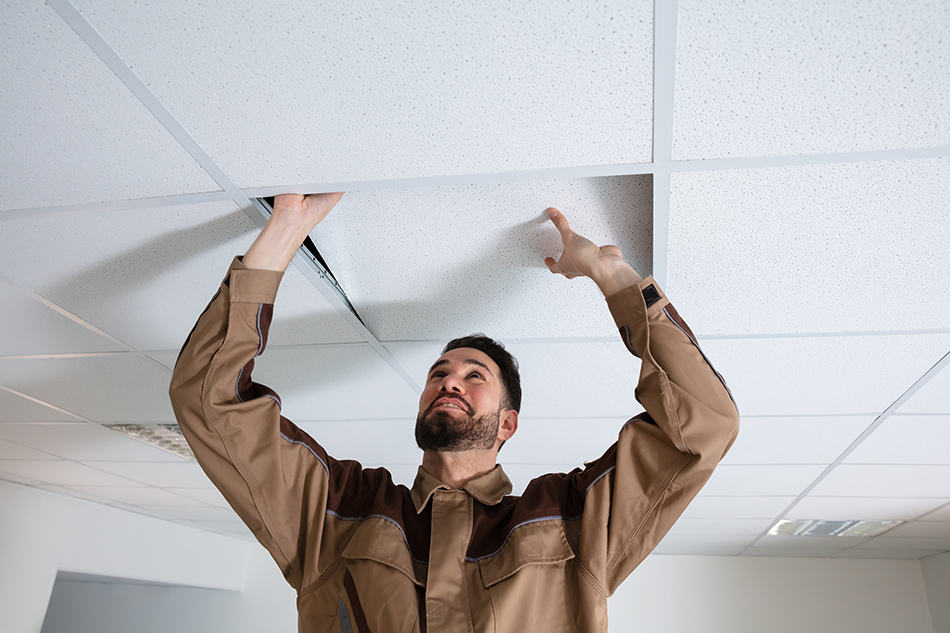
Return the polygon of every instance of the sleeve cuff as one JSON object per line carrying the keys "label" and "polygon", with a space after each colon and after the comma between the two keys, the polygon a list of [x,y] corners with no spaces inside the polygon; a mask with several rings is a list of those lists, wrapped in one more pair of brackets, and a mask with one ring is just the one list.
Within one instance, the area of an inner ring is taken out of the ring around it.
{"label": "sleeve cuff", "polygon": [[250,269],[245,266],[242,260],[242,256],[235,256],[229,269],[229,279],[230,297],[232,302],[263,303],[273,304],[284,272],[280,271]]}
{"label": "sleeve cuff", "polygon": [[670,303],[665,294],[653,277],[649,275],[636,284],[624,288],[604,298],[618,328],[624,325],[630,325],[646,316],[651,315],[661,310]]}

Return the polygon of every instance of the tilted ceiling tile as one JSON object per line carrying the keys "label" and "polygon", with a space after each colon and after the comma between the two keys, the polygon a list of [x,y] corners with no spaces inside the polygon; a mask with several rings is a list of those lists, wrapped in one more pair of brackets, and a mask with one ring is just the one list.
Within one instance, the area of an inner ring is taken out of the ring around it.
{"label": "tilted ceiling tile", "polygon": [[0,330],[0,355],[12,355],[120,351],[122,347],[102,336],[78,324],[24,293],[0,283],[0,322],[3,326]]}
{"label": "tilted ceiling tile", "polygon": [[[244,254],[260,230],[231,202],[208,203],[139,209],[56,214],[0,220],[0,248],[7,257],[6,276],[139,350],[178,350],[222,281],[234,256]],[[352,329],[314,287],[291,266],[278,291],[271,344],[332,342],[357,340]],[[37,244],[50,244],[50,249],[37,248]]]}
{"label": "tilted ceiling tile", "polygon": [[873,422],[875,416],[818,416],[814,417],[742,417],[740,424],[740,431],[735,443],[720,463],[726,464],[830,464],[863,431]]}
{"label": "tilted ceiling tile", "polygon": [[905,402],[898,410],[900,414],[925,413],[941,413],[950,415],[950,370],[950,365],[946,365]]}
{"label": "tilted ceiling tile", "polygon": [[617,244],[629,263],[644,277],[652,271],[651,181],[647,175],[564,180],[519,180],[502,183],[364,192],[345,195],[331,214],[312,233],[315,243],[370,330],[381,340],[447,340],[479,330],[499,338],[584,337],[618,335],[602,293],[589,278],[568,279],[548,271],[543,258],[561,256],[561,239],[544,210],[552,206],[564,212],[573,230],[600,245]]}
{"label": "tilted ceiling tile", "polygon": [[940,466],[906,465],[863,465],[846,464],[837,466],[809,492],[814,495],[833,496],[906,497],[950,497],[950,465]]}
{"label": "tilted ceiling tile", "polygon": [[950,538],[950,522],[918,520],[919,521],[912,521],[889,530],[885,535],[889,536],[915,538]]}
{"label": "tilted ceiling tile", "polygon": [[857,0],[824,0],[805,4],[768,0],[746,3],[712,3],[701,0],[682,0],[678,3],[674,109],[674,157],[679,159],[727,156],[793,154],[945,145],[950,134],[950,104],[945,87],[950,83],[950,49],[945,45],[950,8],[946,3],[868,3]]}
{"label": "tilted ceiling tile", "polygon": [[595,12],[565,0],[548,1],[542,10],[497,1],[463,4],[393,5],[291,1],[280,6],[177,3],[130,6],[82,1],[75,5],[219,166],[241,186],[376,179],[649,161],[651,156],[653,41],[652,1],[612,2],[610,7]]}
{"label": "tilted ceiling tile", "polygon": [[118,432],[93,423],[40,424],[35,423],[11,424],[0,425],[0,439],[11,441],[34,448],[59,457],[75,460],[134,460],[168,462],[182,462],[182,458],[174,454],[135,440]]}
{"label": "tilted ceiling tile", "polygon": [[950,159],[934,159],[730,170],[672,175],[670,202],[668,295],[697,334],[749,334],[938,329],[950,327],[950,248]]}
{"label": "tilted ceiling tile", "polygon": [[[76,422],[82,422],[76,417],[4,390],[0,388],[0,422],[24,422],[28,421],[49,422],[53,421]],[[4,384],[0,378],[0,385]]]}
{"label": "tilted ceiling tile", "polygon": [[4,43],[4,62],[0,67],[0,82],[4,87],[0,101],[2,120],[0,138],[4,149],[0,182],[0,209],[25,208],[150,197],[188,192],[218,191],[218,186],[115,75],[47,4],[15,1],[16,10],[5,6],[0,38]]}
{"label": "tilted ceiling tile", "polygon": [[76,414],[98,422],[157,422],[174,420],[168,394],[171,373],[153,361],[133,355],[120,354],[104,357],[59,358],[49,359],[0,359],[0,383]]}
{"label": "tilted ceiling tile", "polygon": [[404,380],[366,344],[350,344],[341,346],[284,347],[266,351],[257,359],[253,375],[254,381],[268,386],[279,394],[282,404],[282,414],[292,420],[355,419],[370,419],[414,416],[417,411],[418,397]]}
{"label": "tilted ceiling tile", "polygon": [[950,466],[950,414],[942,416],[893,415],[887,418],[851,453],[845,458],[844,463],[912,464],[940,464]]}
{"label": "tilted ceiling tile", "polygon": [[822,496],[809,494],[795,504],[793,508],[786,513],[785,518],[792,519],[817,519],[835,521],[862,520],[879,521],[912,519],[941,505],[944,501],[938,498]]}
{"label": "tilted ceiling tile", "polygon": [[755,339],[698,339],[703,351],[728,384],[742,415],[775,415],[880,413],[896,400],[937,361],[950,346],[950,334],[915,335],[881,335],[790,337]]}

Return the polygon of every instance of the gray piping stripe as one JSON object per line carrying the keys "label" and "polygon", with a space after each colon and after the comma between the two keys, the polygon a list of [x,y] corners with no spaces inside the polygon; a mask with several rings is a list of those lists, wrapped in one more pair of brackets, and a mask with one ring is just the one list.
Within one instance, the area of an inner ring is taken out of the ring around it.
{"label": "gray piping stripe", "polygon": [[261,315],[263,306],[263,303],[259,303],[259,307],[257,315],[257,328],[260,342],[258,350],[255,356],[259,356],[262,352],[264,343],[263,336],[260,323],[261,319]]}
{"label": "gray piping stripe", "polygon": [[354,633],[348,612],[345,607],[342,597],[338,601],[338,618],[342,629],[344,633]]}
{"label": "gray piping stripe", "polygon": [[476,562],[479,560],[490,557],[501,551],[507,543],[515,529],[524,525],[540,521],[560,519],[569,520],[575,520],[581,516],[575,517],[565,517],[562,515],[553,515],[527,520],[512,527],[501,546],[493,552],[477,558],[470,557],[466,557],[466,560],[470,562]]}
{"label": "gray piping stripe", "polygon": [[614,465],[609,468],[603,473],[597,477],[594,481],[589,484],[585,491],[585,496],[592,486],[597,483],[597,481],[612,471],[617,467]]}
{"label": "gray piping stripe", "polygon": [[377,514],[372,514],[364,516],[348,517],[335,512],[331,510],[326,510],[326,514],[332,515],[342,520],[355,521],[364,520],[370,518],[380,518],[390,522],[397,527],[401,533],[410,555],[413,561],[425,565],[429,564],[425,561],[417,560],[412,554],[412,551],[407,539],[405,532],[400,524],[395,520],[385,515]]}
{"label": "gray piping stripe", "polygon": [[328,478],[329,476],[329,470],[327,465],[320,457],[310,446],[303,442],[288,437],[288,436],[281,432],[280,436],[293,444],[297,444],[303,446],[310,452],[314,455],[323,466],[327,473]]}
{"label": "gray piping stripe", "polygon": [[267,397],[272,399],[277,403],[279,408],[282,408],[282,404],[280,400],[278,398],[273,395],[269,394],[265,394],[264,397]]}
{"label": "gray piping stripe", "polygon": [[721,375],[716,370],[695,339],[675,321],[669,313],[666,307],[662,309],[669,319],[676,327],[682,331],[693,344],[701,354],[704,359],[713,371],[724,387],[738,412],[738,408],[730,389],[729,389]]}
{"label": "gray piping stripe", "polygon": [[242,366],[235,382],[234,390],[237,397],[239,401],[244,402],[244,400],[241,396],[239,392],[238,387],[240,380],[243,374],[243,366]]}

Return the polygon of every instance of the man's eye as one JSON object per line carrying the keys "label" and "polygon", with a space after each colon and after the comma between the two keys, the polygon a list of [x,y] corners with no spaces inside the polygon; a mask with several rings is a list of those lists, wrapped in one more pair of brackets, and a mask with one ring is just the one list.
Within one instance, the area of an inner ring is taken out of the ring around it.
{"label": "man's eye", "polygon": [[480,378],[482,378],[481,374],[478,372],[473,372],[468,375],[472,376],[476,376]]}

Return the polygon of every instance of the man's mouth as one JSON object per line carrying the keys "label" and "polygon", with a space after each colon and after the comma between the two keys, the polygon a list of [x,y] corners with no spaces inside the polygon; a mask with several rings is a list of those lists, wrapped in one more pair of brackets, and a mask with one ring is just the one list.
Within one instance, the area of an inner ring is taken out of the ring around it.
{"label": "man's mouth", "polygon": [[436,401],[432,408],[433,410],[438,409],[457,409],[467,413],[467,410],[461,402],[455,399],[443,398]]}

